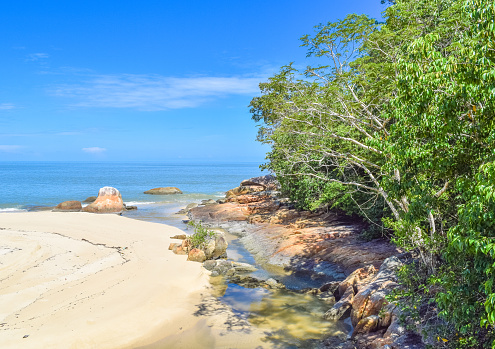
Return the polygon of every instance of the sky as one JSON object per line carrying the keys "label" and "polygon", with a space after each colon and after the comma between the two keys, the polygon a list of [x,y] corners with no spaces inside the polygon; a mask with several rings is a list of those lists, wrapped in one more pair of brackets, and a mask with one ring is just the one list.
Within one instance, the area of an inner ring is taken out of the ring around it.
{"label": "sky", "polygon": [[258,84],[277,72],[281,66],[293,61],[298,66],[306,66],[306,52],[299,40],[301,36],[312,33],[315,25],[343,18],[350,13],[366,14],[379,19],[384,8],[378,0],[260,0],[240,1],[96,0],[54,0],[32,1],[17,0],[0,2],[0,31],[2,38],[0,48],[0,161],[153,161],[262,162],[269,147],[256,142],[257,125],[252,121],[248,106],[251,99],[260,95]]}

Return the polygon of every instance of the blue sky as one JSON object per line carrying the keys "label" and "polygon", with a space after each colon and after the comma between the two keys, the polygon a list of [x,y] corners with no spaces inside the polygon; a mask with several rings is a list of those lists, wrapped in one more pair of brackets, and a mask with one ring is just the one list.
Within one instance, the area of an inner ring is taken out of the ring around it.
{"label": "blue sky", "polygon": [[298,65],[305,66],[305,49],[300,47],[299,37],[312,32],[315,25],[342,18],[349,13],[365,13],[377,19],[384,7],[379,0],[349,0],[345,1],[319,0],[182,1],[152,0],[132,1],[118,0],[60,0],[28,1],[3,1],[0,7],[0,29],[2,36],[0,51],[0,160],[80,160],[235,161],[251,161],[262,162],[268,149],[255,141],[257,130],[247,107],[251,99],[259,94],[258,83],[265,80],[283,65],[293,61]]}

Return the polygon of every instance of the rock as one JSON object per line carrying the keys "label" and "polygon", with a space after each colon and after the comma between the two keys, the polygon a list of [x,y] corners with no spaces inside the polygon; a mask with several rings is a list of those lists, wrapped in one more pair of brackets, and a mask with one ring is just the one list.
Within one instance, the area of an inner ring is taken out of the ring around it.
{"label": "rock", "polygon": [[181,244],[175,244],[173,247],[172,251],[176,254],[180,255],[184,255],[187,254],[186,251],[184,251]]}
{"label": "rock", "polygon": [[222,233],[216,233],[214,237],[209,239],[204,250],[207,259],[216,259],[224,255],[228,246],[228,244],[225,238]]}
{"label": "rock", "polygon": [[104,187],[99,190],[98,198],[94,202],[83,208],[83,212],[100,213],[118,213],[124,211],[124,204],[120,192],[116,188],[110,187]]}
{"label": "rock", "polygon": [[217,266],[217,261],[215,260],[207,260],[203,263],[203,267],[208,270],[211,271]]}
{"label": "rock", "polygon": [[178,234],[180,235],[175,235],[171,237],[171,239],[175,239],[184,240],[188,237],[187,236],[186,234]]}
{"label": "rock", "polygon": [[277,190],[280,186],[278,182],[273,175],[266,175],[265,176],[255,177],[245,180],[241,181],[241,186],[259,186],[263,187],[263,190]]}
{"label": "rock", "polygon": [[275,212],[274,213],[270,218],[269,222],[273,224],[283,224],[301,217],[301,213],[294,209],[281,208]]}
{"label": "rock", "polygon": [[227,251],[228,244],[224,236],[222,235],[216,235],[215,238],[215,248],[213,252],[212,258],[215,259],[220,257],[226,254],[226,249]]}
{"label": "rock", "polygon": [[159,195],[179,194],[182,194],[182,191],[179,189],[175,187],[161,187],[157,188],[154,188],[144,192],[144,194]]}
{"label": "rock", "polygon": [[193,208],[197,207],[199,205],[196,203],[191,203],[189,204],[184,208],[178,211],[177,214],[186,214]]}
{"label": "rock", "polygon": [[[229,274],[229,276],[233,276],[235,274],[235,270],[232,266],[232,262],[230,261],[224,261],[226,260],[218,261],[208,260],[209,263],[204,262],[203,266],[208,270],[212,271],[212,276],[225,275]],[[232,270],[232,272],[228,271]]]}
{"label": "rock", "polygon": [[336,304],[329,310],[323,315],[323,318],[329,320],[341,320],[345,319],[350,316],[351,309],[354,295],[353,288],[349,287]]}
{"label": "rock", "polygon": [[272,278],[270,278],[265,281],[265,282],[270,288],[274,288],[276,289],[281,288],[285,288],[285,286],[284,285],[280,283],[276,280]]}
{"label": "rock", "polygon": [[66,201],[57,205],[53,210],[53,211],[62,212],[78,212],[82,210],[82,207],[81,202],[77,201]]}
{"label": "rock", "polygon": [[265,201],[248,204],[247,208],[248,214],[266,214],[271,213],[277,211],[280,207],[281,205],[279,201],[275,200],[265,200]]}
{"label": "rock", "polygon": [[181,243],[170,243],[169,247],[168,249],[173,251],[175,247],[176,248],[178,247],[181,246]]}
{"label": "rock", "polygon": [[225,274],[225,276],[230,277],[234,276],[236,273],[236,272],[235,268],[231,268],[227,270]]}
{"label": "rock", "polygon": [[372,315],[378,315],[383,307],[388,304],[386,297],[390,292],[398,286],[395,271],[403,265],[398,258],[393,256],[384,261],[377,274],[370,282],[355,295],[353,305],[351,316],[352,325],[356,326],[360,320]]}
{"label": "rock", "polygon": [[194,248],[189,251],[187,260],[190,261],[203,262],[207,259],[206,258],[204,251],[196,248]]}
{"label": "rock", "polygon": [[338,301],[341,298],[348,288],[352,288],[356,294],[358,290],[358,285],[362,283],[366,283],[369,279],[375,275],[376,270],[373,265],[360,268],[351,273],[344,281],[340,282],[336,291],[335,292],[335,297]]}
{"label": "rock", "polygon": [[209,200],[202,200],[201,204],[205,206],[209,205],[213,205],[218,204],[215,200],[211,199],[207,199]]}
{"label": "rock", "polygon": [[247,263],[233,262],[232,263],[232,264],[236,272],[244,273],[257,271],[258,269],[252,265]]}
{"label": "rock", "polygon": [[324,292],[317,294],[317,296],[316,297],[321,300],[328,304],[334,304],[335,302],[335,296],[334,298],[333,292]]}
{"label": "rock", "polygon": [[248,194],[263,191],[263,187],[257,186],[240,186],[232,189],[226,192],[226,197],[227,199],[233,196],[236,196]]}
{"label": "rock", "polygon": [[90,203],[94,202],[97,198],[96,196],[91,196],[87,198],[82,202],[86,203]]}
{"label": "rock", "polygon": [[338,287],[340,283],[339,281],[332,281],[332,282],[325,284],[319,288],[319,291],[323,293],[324,292],[329,292],[333,294],[338,288]]}
{"label": "rock", "polygon": [[191,249],[192,245],[191,247],[191,241],[188,239],[184,239],[181,244],[182,250],[186,252],[187,252]]}
{"label": "rock", "polygon": [[354,329],[351,338],[354,338],[356,335],[361,334],[365,334],[376,331],[377,330],[379,326],[379,322],[380,318],[376,315],[372,315],[365,318],[361,319]]}
{"label": "rock", "polygon": [[132,205],[128,205],[130,206],[124,204],[125,210],[129,211],[133,210],[137,210],[137,206]]}

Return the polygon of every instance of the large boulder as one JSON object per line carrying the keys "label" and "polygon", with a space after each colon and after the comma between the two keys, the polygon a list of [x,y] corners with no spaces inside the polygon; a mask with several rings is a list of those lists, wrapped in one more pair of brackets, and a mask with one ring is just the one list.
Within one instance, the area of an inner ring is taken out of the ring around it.
{"label": "large boulder", "polygon": [[124,211],[124,204],[120,192],[116,188],[110,187],[104,187],[99,190],[97,199],[94,202],[83,208],[83,212],[98,213],[118,213]]}
{"label": "large boulder", "polygon": [[82,210],[82,206],[81,202],[77,201],[66,201],[57,205],[53,210],[54,211],[67,212],[78,212]]}
{"label": "large boulder", "polygon": [[255,177],[245,180],[241,181],[241,186],[259,186],[263,188],[263,190],[278,190],[280,187],[280,185],[273,175],[266,175],[265,176]]}
{"label": "large boulder", "polygon": [[204,249],[205,253],[207,259],[217,259],[225,255],[228,244],[223,234],[221,233],[216,233],[214,237],[210,238],[206,245]]}
{"label": "large boulder", "polygon": [[181,194],[182,194],[182,191],[179,189],[175,187],[158,187],[160,188],[155,188],[145,191],[144,194],[159,195]]}

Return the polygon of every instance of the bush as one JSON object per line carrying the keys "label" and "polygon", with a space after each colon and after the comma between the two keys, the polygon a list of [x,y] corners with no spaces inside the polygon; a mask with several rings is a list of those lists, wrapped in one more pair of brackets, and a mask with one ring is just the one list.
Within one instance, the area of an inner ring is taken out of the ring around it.
{"label": "bush", "polygon": [[196,222],[190,221],[187,226],[194,228],[194,232],[189,238],[192,248],[196,248],[203,249],[206,247],[208,240],[216,236],[216,232],[209,230],[203,225],[201,221]]}

